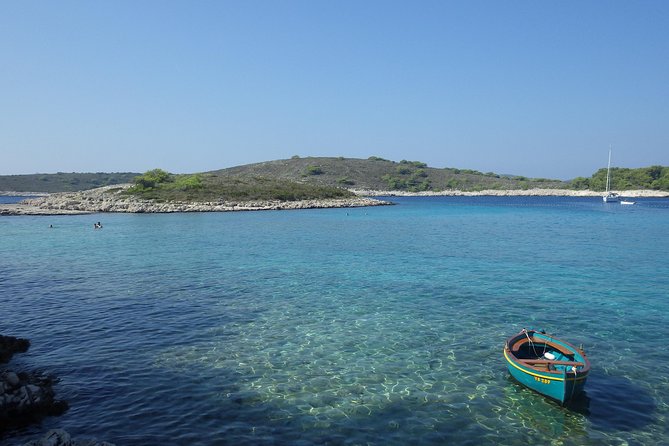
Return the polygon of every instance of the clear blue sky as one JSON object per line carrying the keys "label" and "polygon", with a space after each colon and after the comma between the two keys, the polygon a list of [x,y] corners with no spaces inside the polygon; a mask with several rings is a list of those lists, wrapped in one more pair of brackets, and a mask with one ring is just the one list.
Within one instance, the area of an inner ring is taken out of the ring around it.
{"label": "clear blue sky", "polygon": [[48,172],[143,171],[156,167],[179,173],[202,171],[299,155],[420,160],[434,167],[454,167],[562,179],[585,176],[606,165],[609,144],[613,145],[613,165],[629,167],[669,164],[669,1],[369,1],[365,0],[113,1],[0,1],[0,174]]}

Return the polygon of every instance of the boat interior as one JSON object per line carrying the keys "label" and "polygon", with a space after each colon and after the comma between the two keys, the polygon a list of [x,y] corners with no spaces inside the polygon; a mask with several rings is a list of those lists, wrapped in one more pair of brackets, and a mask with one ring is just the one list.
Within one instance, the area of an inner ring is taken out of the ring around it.
{"label": "boat interior", "polygon": [[573,367],[580,368],[584,367],[586,363],[576,360],[575,353],[560,345],[547,339],[542,339],[534,336],[528,337],[524,336],[516,339],[510,347],[511,352],[519,362],[541,371],[561,373],[565,370],[572,370]]}

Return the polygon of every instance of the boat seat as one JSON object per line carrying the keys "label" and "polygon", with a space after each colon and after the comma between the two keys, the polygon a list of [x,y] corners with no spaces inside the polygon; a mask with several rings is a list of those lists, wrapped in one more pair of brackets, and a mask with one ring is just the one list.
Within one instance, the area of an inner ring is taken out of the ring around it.
{"label": "boat seat", "polygon": [[528,342],[526,338],[524,338],[515,342],[511,348],[511,349],[513,352],[517,352],[519,351],[521,346],[526,343]]}
{"label": "boat seat", "polygon": [[[547,344],[553,349],[558,351],[564,355],[569,356],[573,355],[573,352],[559,345],[546,340],[536,338],[532,337],[531,339],[533,343],[539,344],[539,343],[543,344]],[[512,345],[511,351],[515,352],[519,351],[522,345],[529,343],[528,338],[521,338]]]}
{"label": "boat seat", "polygon": [[525,364],[532,365],[544,365],[542,364],[551,365],[556,365],[577,366],[575,367],[581,366],[585,366],[584,362],[570,361],[560,361],[556,360],[538,359],[519,359],[519,361]]}

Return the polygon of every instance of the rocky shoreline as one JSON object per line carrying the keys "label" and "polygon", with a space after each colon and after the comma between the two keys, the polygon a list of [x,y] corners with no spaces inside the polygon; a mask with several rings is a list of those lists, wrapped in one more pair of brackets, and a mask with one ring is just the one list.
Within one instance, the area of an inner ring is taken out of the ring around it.
{"label": "rocky shoreline", "polygon": [[[67,403],[56,399],[53,387],[55,379],[37,372],[16,371],[3,367],[0,371],[0,433],[36,422],[45,416],[62,414],[68,408]],[[0,335],[0,364],[8,363],[14,354],[26,352],[29,348],[30,342],[26,339]]]}
{"label": "rocky shoreline", "polygon": [[187,212],[218,212],[241,211],[306,209],[323,208],[345,208],[375,206],[393,204],[380,200],[361,196],[339,199],[323,199],[292,201],[247,201],[231,202],[227,201],[205,202],[157,202],[149,200],[141,200],[121,193],[131,185],[123,185],[107,186],[86,191],[67,193],[57,193],[37,198],[28,199],[16,204],[6,204],[0,205],[0,215],[67,215],[106,212],[125,213],[164,213]]}

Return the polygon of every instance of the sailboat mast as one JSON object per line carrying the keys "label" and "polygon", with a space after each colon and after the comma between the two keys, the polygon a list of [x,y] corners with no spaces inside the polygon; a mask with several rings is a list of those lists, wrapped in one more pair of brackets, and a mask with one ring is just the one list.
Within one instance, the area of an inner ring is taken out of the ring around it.
{"label": "sailboat mast", "polygon": [[610,189],[610,174],[611,154],[611,145],[609,149],[609,154],[607,172],[606,191],[608,193]]}

